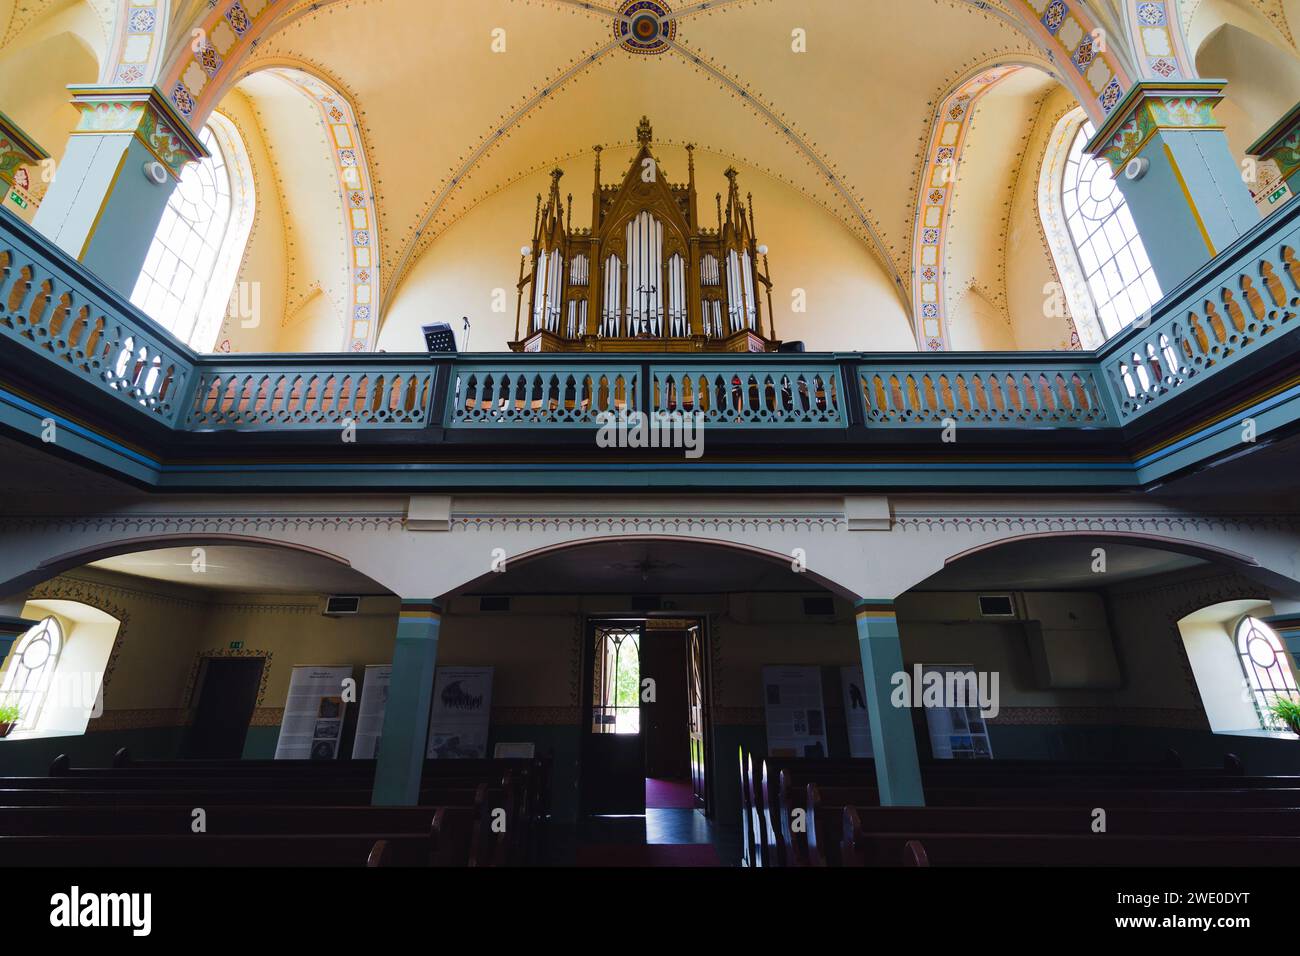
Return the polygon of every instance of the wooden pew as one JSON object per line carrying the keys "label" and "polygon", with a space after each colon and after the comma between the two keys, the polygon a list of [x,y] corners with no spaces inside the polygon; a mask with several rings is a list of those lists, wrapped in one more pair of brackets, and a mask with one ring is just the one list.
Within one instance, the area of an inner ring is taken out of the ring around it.
{"label": "wooden pew", "polygon": [[[373,780],[375,761],[180,760],[136,761],[124,747],[115,754],[110,768],[72,768],[65,754],[55,759],[50,772],[57,781],[76,780],[66,787],[43,778],[17,779],[10,789],[51,787],[57,789],[75,789],[83,786],[110,790],[134,788],[159,789],[177,785],[189,789],[303,789],[300,781],[310,780],[312,787],[336,788],[340,790],[359,789]],[[550,813],[552,757],[531,758],[494,758],[426,761],[422,769],[423,785],[453,785],[471,787],[482,781],[497,782],[508,776],[517,786],[507,788],[507,831],[524,836],[510,845],[523,856],[511,858],[520,863],[530,856],[540,859],[546,856],[546,834]]]}
{"label": "wooden pew", "polygon": [[1214,867],[1275,865],[1285,867],[1300,849],[1300,837],[1248,836],[1121,836],[1099,835],[1077,836],[1030,834],[995,835],[946,833],[914,837],[908,834],[869,834],[869,865],[892,866],[1149,866]]}
{"label": "wooden pew", "polygon": [[[107,770],[79,770],[64,766],[54,778],[0,778],[0,805],[0,835],[33,837],[138,835],[142,837],[200,836],[400,835],[428,832],[432,823],[446,822],[439,865],[525,865],[538,840],[538,818],[544,819],[546,800],[534,794],[541,775],[538,761],[443,762],[444,771],[431,773],[420,790],[420,808],[398,827],[390,822],[408,808],[370,808],[372,767],[302,771],[303,764],[252,767],[120,767]],[[203,808],[210,820],[208,833],[191,834],[193,808]],[[410,858],[399,841],[375,859]],[[455,776],[446,771],[478,769],[474,776]],[[516,768],[501,774],[502,765]]]}
{"label": "wooden pew", "polygon": [[296,866],[325,867],[364,866],[376,842],[385,841],[390,853],[390,865],[427,865],[437,849],[432,837],[382,834],[314,835],[165,836],[132,834],[112,836],[34,836],[0,837],[0,866],[15,867],[257,866],[261,867]]}
{"label": "wooden pew", "polygon": [[743,747],[738,747],[740,791],[742,867],[757,867],[758,859],[752,815],[753,809],[751,790],[750,772],[747,766],[747,756]]}

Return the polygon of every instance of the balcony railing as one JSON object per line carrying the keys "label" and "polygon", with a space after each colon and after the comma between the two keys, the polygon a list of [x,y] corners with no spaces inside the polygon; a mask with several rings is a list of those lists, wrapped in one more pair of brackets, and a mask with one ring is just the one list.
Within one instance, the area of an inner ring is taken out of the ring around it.
{"label": "balcony railing", "polygon": [[1149,321],[1126,331],[1097,353],[711,355],[416,355],[200,356],[179,342],[20,220],[0,213],[0,340],[46,364],[41,377],[72,376],[173,430],[192,433],[332,429],[349,424],[391,430],[441,428],[451,430],[570,429],[595,427],[605,412],[699,413],[709,425],[730,430],[929,429],[951,422],[983,429],[1121,429],[1293,332],[1300,298],[1300,204],[1290,204],[1259,225],[1163,299]]}

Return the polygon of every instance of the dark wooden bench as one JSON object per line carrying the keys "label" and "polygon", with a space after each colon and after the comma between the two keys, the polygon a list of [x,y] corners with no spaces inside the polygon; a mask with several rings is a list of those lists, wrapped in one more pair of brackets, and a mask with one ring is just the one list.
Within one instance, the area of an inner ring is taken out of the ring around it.
{"label": "dark wooden bench", "polygon": [[[857,806],[819,810],[815,793],[810,793],[807,856],[799,860],[801,866],[865,866],[870,858],[870,837],[878,833],[905,834],[924,843],[927,836],[952,834],[997,835],[1040,835],[1094,837],[1300,837],[1300,812],[1294,809],[1190,810],[1143,807],[1109,809],[1106,815],[1106,831],[1093,833],[1094,813],[1088,807],[979,807],[889,808]],[[839,827],[834,818],[834,810],[840,810]]]}
{"label": "dark wooden bench", "polygon": [[868,866],[1148,866],[1206,867],[1288,865],[1300,848],[1300,837],[1250,836],[1119,836],[1104,834],[1073,836],[1050,834],[975,834],[949,833],[918,836],[905,833],[863,833],[859,833],[856,840]]}
{"label": "dark wooden bench", "polygon": [[430,865],[438,854],[435,837],[380,834],[274,835],[202,835],[32,836],[0,837],[0,865],[18,867],[109,867],[188,866],[327,867],[364,866],[376,842],[384,841],[390,850],[389,865]]}

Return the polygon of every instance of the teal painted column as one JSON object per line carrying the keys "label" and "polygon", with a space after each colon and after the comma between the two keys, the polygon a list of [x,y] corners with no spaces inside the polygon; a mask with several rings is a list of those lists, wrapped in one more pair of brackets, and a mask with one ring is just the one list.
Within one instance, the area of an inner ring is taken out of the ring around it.
{"label": "teal painted column", "polygon": [[898,626],[892,601],[862,601],[856,607],[856,619],[880,799],[883,806],[925,806],[911,712],[909,708],[894,706],[891,702],[894,675],[904,673]]}
{"label": "teal painted column", "polygon": [[1257,204],[1265,216],[1300,193],[1300,104],[1296,104],[1246,150],[1257,162],[1255,181],[1252,188]]}
{"label": "teal painted column", "polygon": [[1212,112],[1223,98],[1224,80],[1188,80],[1163,82],[1146,81],[1135,84],[1086,146],[1086,152],[1107,161],[1127,202],[1162,289],[1166,294],[1254,225],[1262,218],[1224,133]]}
{"label": "teal painted column", "polygon": [[403,600],[398,625],[389,690],[376,768],[372,804],[378,806],[402,806],[418,804],[432,698],[440,621],[440,609],[434,601],[426,600]]}
{"label": "teal painted column", "polygon": [[[209,155],[187,124],[157,89],[74,86],[72,103],[80,115],[53,180],[33,220],[33,226],[97,274],[119,294],[130,297],[165,208],[186,164]],[[150,178],[147,168],[160,179]]]}

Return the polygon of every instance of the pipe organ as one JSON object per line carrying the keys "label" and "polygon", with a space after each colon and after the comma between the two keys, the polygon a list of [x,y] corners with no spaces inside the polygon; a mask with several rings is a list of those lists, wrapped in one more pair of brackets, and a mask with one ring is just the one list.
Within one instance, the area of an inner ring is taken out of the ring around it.
{"label": "pipe organ", "polygon": [[727,194],[717,193],[717,227],[705,227],[700,221],[693,146],[688,146],[688,183],[671,184],[652,150],[653,131],[645,117],[638,126],[639,150],[619,186],[601,184],[601,147],[595,147],[595,178],[590,229],[572,227],[573,196],[561,197],[562,169],[552,171],[549,197],[538,196],[532,243],[521,266],[514,352],[597,351],[716,351],[739,352],[771,351],[779,347],[771,323],[771,283],[766,271],[766,248],[756,244],[752,193],[742,202],[735,168],[726,170]]}

